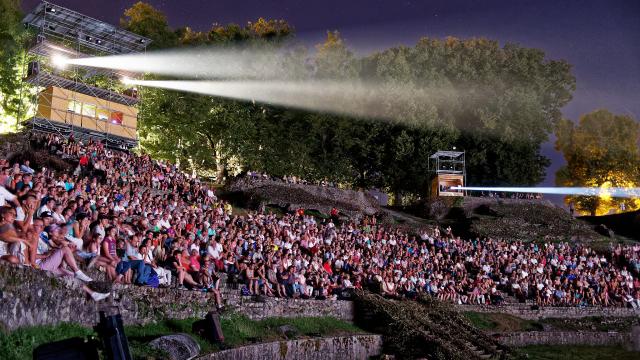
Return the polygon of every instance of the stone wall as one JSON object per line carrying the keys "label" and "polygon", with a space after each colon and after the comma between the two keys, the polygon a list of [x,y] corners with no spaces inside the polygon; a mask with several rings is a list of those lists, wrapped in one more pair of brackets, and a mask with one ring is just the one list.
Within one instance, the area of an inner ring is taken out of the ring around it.
{"label": "stone wall", "polygon": [[[53,324],[61,322],[72,322],[92,326],[97,322],[99,310],[118,307],[126,324],[141,324],[167,318],[176,318],[203,317],[209,311],[215,309],[213,297],[209,294],[201,292],[131,286],[115,286],[112,292],[113,296],[102,302],[96,303],[87,297],[78,282],[72,279],[49,278],[44,272],[27,268],[22,268],[0,263],[0,328],[11,330],[25,326]],[[240,297],[237,290],[225,289],[223,297],[228,308],[256,320],[269,317],[293,317],[332,316],[345,321],[351,321],[353,317],[353,303],[345,301],[329,301],[267,298],[262,302],[255,302],[252,297]]]}
{"label": "stone wall", "polygon": [[[88,325],[95,325],[99,310],[115,306],[119,308],[125,322],[129,324],[150,322],[158,319],[173,318],[203,317],[207,312],[216,308],[211,294],[192,291],[182,291],[171,289],[157,289],[133,286],[115,286],[113,292],[113,296],[105,301],[97,303],[87,298],[77,282],[71,279],[52,278],[41,271],[0,263],[0,328],[13,329],[24,326],[52,324],[60,322],[73,322]],[[240,296],[239,291],[223,286],[223,298],[228,308],[254,319],[279,316],[286,317],[332,316],[345,321],[353,321],[353,302],[347,301],[284,299],[266,298],[260,303],[249,297]],[[460,311],[493,312],[506,313],[526,319],[557,318],[577,318],[593,316],[618,317],[640,316],[640,311],[628,308],[547,308],[539,310],[531,310],[529,306],[515,304],[507,306],[457,306]]]}
{"label": "stone wall", "polygon": [[276,342],[257,344],[214,353],[202,357],[198,359],[215,360],[271,359],[292,360],[296,359],[317,360],[336,359],[334,360],[368,359],[382,354],[382,335],[357,335],[345,337],[318,338]]}
{"label": "stone wall", "polygon": [[512,333],[503,333],[495,336],[498,340],[506,345],[517,347],[531,345],[580,345],[603,346],[613,346],[624,345],[626,346],[631,344],[631,336],[629,333],[609,332],[516,332]]}
{"label": "stone wall", "polygon": [[364,214],[371,215],[378,213],[382,210],[375,197],[365,192],[339,188],[299,184],[290,184],[279,181],[243,177],[235,180],[225,189],[231,193],[244,194],[246,207],[258,207],[261,203],[266,205],[273,204],[294,211],[299,208],[317,210],[327,214],[335,207],[350,217],[360,217]]}
{"label": "stone wall", "polygon": [[549,307],[533,310],[530,305],[518,304],[510,304],[512,305],[493,306],[459,305],[458,308],[461,311],[467,311],[487,313],[500,313],[507,314],[519,317],[523,319],[532,320],[538,320],[546,318],[578,318],[598,316],[603,317],[627,317],[640,316],[640,309],[613,307],[598,307],[600,306],[582,308],[576,307]]}

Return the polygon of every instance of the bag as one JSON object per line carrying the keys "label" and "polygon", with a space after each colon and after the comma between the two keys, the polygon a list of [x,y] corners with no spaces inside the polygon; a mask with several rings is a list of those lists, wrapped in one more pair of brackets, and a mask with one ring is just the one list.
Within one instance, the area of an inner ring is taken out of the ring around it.
{"label": "bag", "polygon": [[160,284],[159,278],[155,272],[153,272],[148,278],[146,282],[146,285],[151,286],[149,287],[157,288]]}
{"label": "bag", "polygon": [[241,289],[241,295],[243,296],[247,296],[251,295],[251,294],[248,287],[247,286],[243,286]]}

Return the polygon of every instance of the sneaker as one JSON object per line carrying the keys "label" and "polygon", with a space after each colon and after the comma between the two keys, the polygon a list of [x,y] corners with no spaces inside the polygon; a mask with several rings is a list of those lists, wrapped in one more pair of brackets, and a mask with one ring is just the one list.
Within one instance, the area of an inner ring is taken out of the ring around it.
{"label": "sneaker", "polygon": [[91,278],[85,274],[80,270],[79,270],[75,272],[75,277],[82,281],[86,282],[90,282],[93,281],[92,278]]}
{"label": "sneaker", "polygon": [[91,295],[92,299],[97,302],[105,299],[111,295],[111,293],[104,293],[92,292]]}

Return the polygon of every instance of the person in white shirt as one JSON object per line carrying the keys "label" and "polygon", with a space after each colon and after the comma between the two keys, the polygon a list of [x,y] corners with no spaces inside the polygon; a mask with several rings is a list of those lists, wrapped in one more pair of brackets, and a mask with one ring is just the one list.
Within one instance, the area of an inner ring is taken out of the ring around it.
{"label": "person in white shirt", "polygon": [[219,260],[223,251],[223,246],[219,243],[217,242],[215,238],[209,243],[209,245],[207,248],[207,254],[211,256],[214,260]]}
{"label": "person in white shirt", "polygon": [[36,215],[39,217],[40,217],[43,212],[48,212],[53,213],[53,209],[55,208],[55,199],[53,198],[48,198],[45,204],[39,208]]}
{"label": "person in white shirt", "polygon": [[172,226],[171,225],[169,221],[169,216],[168,214],[164,214],[160,220],[158,221],[158,225],[159,225],[161,229],[168,229]]}
{"label": "person in white shirt", "polygon": [[13,194],[7,190],[4,186],[0,185],[0,206],[4,206],[7,202],[13,203],[15,206],[19,206],[19,204],[16,195]]}

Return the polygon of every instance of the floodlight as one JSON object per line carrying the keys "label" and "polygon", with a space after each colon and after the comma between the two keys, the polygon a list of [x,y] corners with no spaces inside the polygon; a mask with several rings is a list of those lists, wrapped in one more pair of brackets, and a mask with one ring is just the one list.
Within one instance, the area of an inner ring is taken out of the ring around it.
{"label": "floodlight", "polygon": [[132,79],[126,76],[122,76],[124,77],[120,78],[120,82],[122,82],[124,84],[132,84]]}
{"label": "floodlight", "polygon": [[60,54],[56,54],[52,56],[52,64],[56,67],[60,69],[64,69],[68,63],[68,58]]}

